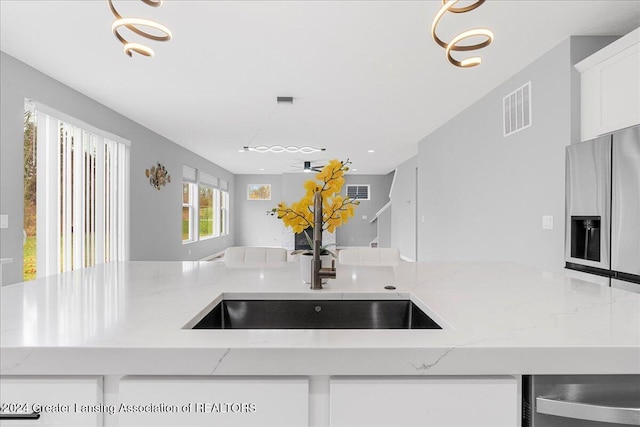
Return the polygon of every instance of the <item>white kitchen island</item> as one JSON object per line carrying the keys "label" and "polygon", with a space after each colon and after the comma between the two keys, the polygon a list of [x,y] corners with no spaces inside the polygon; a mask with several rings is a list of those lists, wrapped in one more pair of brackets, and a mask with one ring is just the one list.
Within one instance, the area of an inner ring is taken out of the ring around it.
{"label": "white kitchen island", "polygon": [[[301,281],[297,263],[286,263],[274,268],[229,269],[222,264],[209,262],[125,262],[107,264],[2,288],[0,367],[3,388],[34,390],[33,381],[87,380],[96,390],[92,425],[199,425],[207,420],[225,425],[308,425],[350,426],[361,425],[413,425],[418,414],[430,413],[438,426],[439,415],[453,420],[460,412],[453,400],[447,409],[447,394],[469,402],[490,403],[486,415],[480,408],[469,425],[518,425],[518,378],[531,374],[640,374],[640,295],[601,286],[518,265],[497,263],[404,263],[396,267],[338,267],[337,279],[329,281],[322,291],[312,291]],[[194,330],[188,329],[223,297],[249,293],[251,298],[280,299],[410,299],[444,328],[421,330]],[[142,407],[138,412],[109,414],[104,406],[126,402],[157,404],[197,403],[198,399],[211,403],[223,398],[232,403],[254,404],[254,408],[237,406],[238,411],[198,413],[193,407],[181,414],[170,414],[171,407]],[[410,409],[400,411],[397,405],[415,400]],[[431,396],[432,409],[421,396]],[[397,288],[391,292],[383,287],[390,284]],[[53,391],[53,403],[62,396]]]}

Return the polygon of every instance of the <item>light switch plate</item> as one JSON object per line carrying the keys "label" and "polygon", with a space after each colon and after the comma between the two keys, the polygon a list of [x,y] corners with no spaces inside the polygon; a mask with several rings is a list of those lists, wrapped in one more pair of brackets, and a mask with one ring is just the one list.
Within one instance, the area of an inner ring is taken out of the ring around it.
{"label": "light switch plate", "polygon": [[368,218],[367,215],[362,215],[362,219],[365,220]]}
{"label": "light switch plate", "polygon": [[547,215],[546,215],[542,217],[542,228],[545,229],[549,229],[549,230],[553,229],[553,216]]}
{"label": "light switch plate", "polygon": [[8,215],[4,214],[3,214],[1,215],[0,216],[0,228],[3,229],[8,228]]}

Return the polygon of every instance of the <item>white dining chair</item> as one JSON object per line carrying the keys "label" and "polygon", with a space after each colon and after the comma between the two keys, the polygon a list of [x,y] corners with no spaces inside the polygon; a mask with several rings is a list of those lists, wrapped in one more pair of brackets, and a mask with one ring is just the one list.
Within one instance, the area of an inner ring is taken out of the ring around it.
{"label": "white dining chair", "polygon": [[224,254],[223,261],[227,267],[238,268],[263,267],[281,267],[287,264],[287,253],[286,249],[280,248],[243,246],[228,247]]}
{"label": "white dining chair", "polygon": [[349,247],[339,250],[338,257],[338,264],[343,265],[381,266],[393,266],[398,265],[401,261],[399,250],[395,248],[382,248],[360,247]]}

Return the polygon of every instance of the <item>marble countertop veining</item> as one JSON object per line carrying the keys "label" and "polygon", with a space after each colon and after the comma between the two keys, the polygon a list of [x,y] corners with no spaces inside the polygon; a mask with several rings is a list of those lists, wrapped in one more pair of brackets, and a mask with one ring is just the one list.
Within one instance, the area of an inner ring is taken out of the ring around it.
{"label": "marble countertop veining", "polygon": [[[0,334],[0,373],[4,375],[431,375],[568,374],[640,374],[640,295],[514,264],[500,263],[404,263],[396,267],[338,267],[337,280],[330,280],[322,291],[312,291],[301,281],[297,263],[284,263],[274,268],[233,269],[216,262],[120,262],[101,265],[5,287],[1,289]],[[185,328],[227,293],[246,293],[267,298],[331,298],[358,299],[386,296],[410,298],[443,326],[443,330],[193,330]],[[393,292],[383,289],[389,283],[397,287]]]}

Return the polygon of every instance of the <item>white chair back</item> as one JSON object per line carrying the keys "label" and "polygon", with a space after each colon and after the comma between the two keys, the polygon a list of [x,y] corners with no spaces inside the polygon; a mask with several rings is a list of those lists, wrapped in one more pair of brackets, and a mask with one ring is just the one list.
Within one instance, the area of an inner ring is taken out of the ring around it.
{"label": "white chair back", "polygon": [[351,265],[374,266],[393,266],[398,265],[401,261],[399,250],[395,248],[381,248],[359,247],[350,247],[339,250],[338,257],[338,261],[340,265]]}
{"label": "white chair back", "polygon": [[226,266],[235,268],[258,267],[273,267],[284,266],[287,261],[287,251],[282,248],[256,247],[251,247],[238,246],[226,248],[223,260]]}

